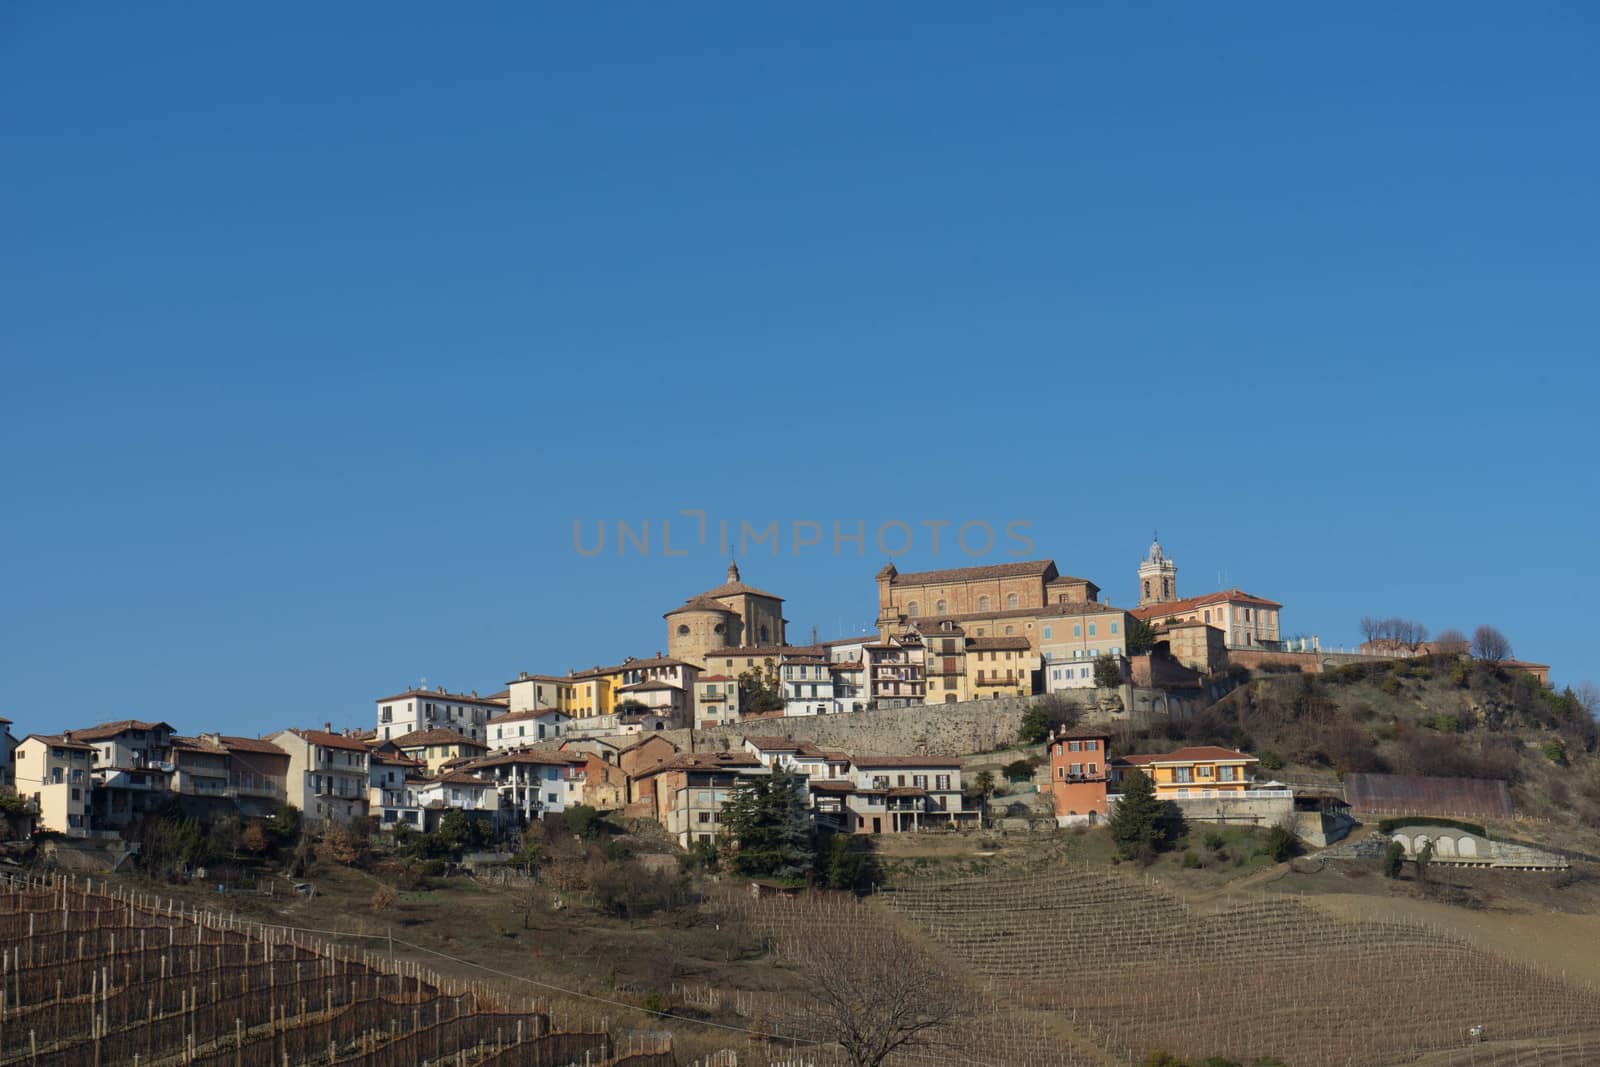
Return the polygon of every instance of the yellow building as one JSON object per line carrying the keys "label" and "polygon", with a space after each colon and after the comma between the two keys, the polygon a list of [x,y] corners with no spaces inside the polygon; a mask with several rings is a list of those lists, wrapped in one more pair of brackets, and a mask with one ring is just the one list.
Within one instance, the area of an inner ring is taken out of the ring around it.
{"label": "yellow building", "polygon": [[488,751],[488,745],[447,729],[437,728],[432,730],[416,731],[386,742],[405,756],[425,764],[430,774],[436,774],[444,764],[457,759],[483,757]]}
{"label": "yellow building", "polygon": [[1259,761],[1246,753],[1215,746],[1185,747],[1170,753],[1125,756],[1112,761],[1113,780],[1119,783],[1128,772],[1137,769],[1152,779],[1159,799],[1183,799],[1241,793],[1250,788],[1252,769]]}
{"label": "yellow building", "polygon": [[38,828],[58,832],[71,837],[82,837],[88,834],[88,804],[93,746],[61,735],[35,735],[25,737],[16,750],[15,786],[18,796],[34,800],[38,811]]}
{"label": "yellow building", "polygon": [[1039,657],[1033,652],[1028,638],[1021,636],[1001,636],[997,637],[971,637],[966,640],[965,656],[966,686],[974,699],[986,699],[1003,696],[1027,696],[1033,692],[1034,672],[1038,669]]}

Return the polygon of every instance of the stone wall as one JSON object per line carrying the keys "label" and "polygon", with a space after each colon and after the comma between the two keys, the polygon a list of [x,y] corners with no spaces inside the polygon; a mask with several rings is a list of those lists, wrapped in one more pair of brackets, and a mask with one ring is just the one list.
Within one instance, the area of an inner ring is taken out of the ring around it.
{"label": "stone wall", "polygon": [[[780,736],[858,755],[924,755],[957,756],[992,751],[1014,745],[1024,712],[1042,696],[1030,696],[935,704],[818,716],[773,717],[693,731],[693,748],[704,752],[739,748],[745,736]],[[1085,725],[1130,721],[1141,725],[1170,716],[1184,717],[1211,703],[1217,696],[1203,690],[1176,692],[1124,686],[1119,690],[1068,690],[1055,696],[1081,709]],[[690,730],[678,729],[658,732],[685,750],[690,745]]]}

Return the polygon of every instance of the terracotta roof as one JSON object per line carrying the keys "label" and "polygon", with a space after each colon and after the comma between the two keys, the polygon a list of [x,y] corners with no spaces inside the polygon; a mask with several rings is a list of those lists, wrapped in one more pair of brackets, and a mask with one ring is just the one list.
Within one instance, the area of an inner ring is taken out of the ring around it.
{"label": "terracotta roof", "polygon": [[702,674],[697,677],[697,683],[708,682],[730,682],[738,680],[732,676],[717,674]]}
{"label": "terracotta roof", "polygon": [[1522,669],[1523,670],[1535,669],[1548,670],[1551,665],[1509,658],[1497,661],[1497,665],[1504,668]]}
{"label": "terracotta roof", "polygon": [[825,655],[820,645],[758,645],[710,649],[705,653],[708,660],[721,656],[733,658],[771,658],[782,660],[792,656],[816,656]]}
{"label": "terracotta roof", "polygon": [[620,673],[629,670],[674,666],[695,668],[695,665],[672,657],[653,657],[655,658],[629,660],[617,665],[603,667],[597,666],[588,670],[576,672],[568,680],[580,680]]}
{"label": "terracotta roof", "polygon": [[172,749],[200,752],[209,754],[226,755],[228,750],[223,746],[198,737],[187,737],[174,735],[171,739]]}
{"label": "terracotta roof", "polygon": [[1017,636],[973,637],[966,642],[966,649],[971,651],[1028,650],[1032,647],[1027,637]]}
{"label": "terracotta roof", "polygon": [[920,768],[929,767],[960,768],[961,759],[950,757],[918,756],[858,756],[853,759],[854,765],[862,770],[884,768]]}
{"label": "terracotta roof", "polygon": [[62,735],[29,734],[22,740],[37,739],[46,744],[56,747],[71,748],[92,751],[93,746],[86,743],[76,741]]}
{"label": "terracotta roof", "polygon": [[424,762],[397,752],[379,750],[371,753],[370,758],[372,762],[395,766],[414,767],[421,767],[426,766]]}
{"label": "terracotta roof", "polygon": [[[528,673],[505,683],[509,686],[528,681],[540,681],[556,683],[565,683],[570,681],[569,677],[554,675]],[[509,699],[509,689],[506,697]]]}
{"label": "terracotta roof", "polygon": [[726,596],[746,595],[757,596],[782,602],[783,598],[775,594],[761,590],[746,584],[741,581],[735,580],[703,592],[693,599],[708,598],[716,598]]}
{"label": "terracotta roof", "polygon": [[493,717],[487,720],[486,726],[531,720],[553,715],[558,717],[571,719],[571,716],[556,709],[547,708],[545,709],[530,709]]}
{"label": "terracotta roof", "polygon": [[495,783],[463,771],[458,771],[437,776],[429,780],[429,783],[461,785],[469,785],[492,788]]}
{"label": "terracotta roof", "polygon": [[1218,626],[1214,623],[1196,619],[1187,620],[1172,620],[1157,624],[1159,629],[1202,628],[1216,629],[1220,632],[1224,632],[1222,627]]}
{"label": "terracotta roof", "polygon": [[1146,621],[1154,619],[1224,603],[1238,603],[1271,608],[1282,608],[1279,603],[1247,593],[1237,588],[1179,600],[1132,609],[1129,614]]}
{"label": "terracotta roof", "polygon": [[1169,753],[1122,756],[1118,762],[1137,765],[1210,761],[1220,761],[1229,762],[1236,761],[1257,762],[1257,758],[1242,752],[1216,746],[1196,746],[1182,748]]}
{"label": "terracotta roof", "polygon": [[369,747],[359,740],[342,735],[325,731],[292,728],[286,731],[310,744],[326,748],[358,751],[366,754]]}
{"label": "terracotta roof", "polygon": [[91,741],[108,739],[130,730],[151,731],[164,727],[170,732],[172,729],[171,725],[162,721],[150,722],[128,719],[102,724],[87,728],[67,731],[73,739],[81,741]]}
{"label": "terracotta roof", "polygon": [[489,748],[486,744],[452,730],[440,728],[413,731],[392,739],[389,743],[398,748],[405,748],[426,745],[442,745],[455,744],[484,749]]}
{"label": "terracotta roof", "polygon": [[681,688],[658,678],[656,679],[648,679],[620,687],[619,692],[661,691],[665,690],[670,691],[681,691]]}
{"label": "terracotta roof", "polygon": [[1077,740],[1096,739],[1109,741],[1111,737],[1110,731],[1088,727],[1079,727],[1069,730],[1064,730],[1053,734],[1047,739],[1047,743],[1052,740]]}
{"label": "terracotta roof", "polygon": [[1037,575],[1049,575],[1047,581],[1056,578],[1055,561],[1046,559],[961,568],[903,573],[895,571],[889,574],[891,584],[919,585]]}
{"label": "terracotta roof", "polygon": [[619,754],[629,752],[635,749],[639,748],[653,740],[657,740],[667,743],[676,753],[678,746],[669,739],[655,734],[651,734],[642,738],[641,739],[619,749]]}
{"label": "terracotta roof", "polygon": [[713,612],[728,615],[738,615],[735,611],[719,601],[712,599],[707,595],[702,594],[691,598],[682,605],[665,613],[664,618],[682,613],[697,612]]}
{"label": "terracotta roof", "polygon": [[223,746],[232,751],[248,752],[258,754],[278,756],[285,756],[289,755],[282,748],[265,739],[223,735],[219,735],[219,740]]}
{"label": "terracotta roof", "polygon": [[854,792],[855,788],[853,784],[846,780],[810,780],[807,787],[814,792],[824,792],[846,794]]}
{"label": "terracotta roof", "polygon": [[562,766],[583,764],[591,757],[587,754],[579,755],[563,755],[555,750],[532,748],[524,748],[473,759],[467,762],[466,766],[474,769],[516,764],[531,764],[553,766]]}
{"label": "terracotta roof", "polygon": [[672,758],[636,772],[635,777],[648,777],[666,770],[765,770],[760,761],[753,756],[740,752],[722,753],[680,753]]}
{"label": "terracotta roof", "polygon": [[442,702],[463,703],[485,705],[496,705],[505,703],[505,697],[480,697],[473,694],[461,694],[440,690],[413,689],[402,693],[378,698],[375,702],[393,701],[415,697],[426,697]]}

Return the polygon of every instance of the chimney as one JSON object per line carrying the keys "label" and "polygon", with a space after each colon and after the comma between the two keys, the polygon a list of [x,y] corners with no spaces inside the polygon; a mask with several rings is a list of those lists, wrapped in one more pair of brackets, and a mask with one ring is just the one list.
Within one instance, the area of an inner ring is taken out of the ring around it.
{"label": "chimney", "polygon": [[526,680],[528,677],[528,671],[520,671],[519,674],[519,680]]}
{"label": "chimney", "polygon": [[470,691],[470,695],[475,698],[478,697],[478,690],[474,689]]}
{"label": "chimney", "polygon": [[324,727],[324,732],[332,733],[331,722],[325,722]]}

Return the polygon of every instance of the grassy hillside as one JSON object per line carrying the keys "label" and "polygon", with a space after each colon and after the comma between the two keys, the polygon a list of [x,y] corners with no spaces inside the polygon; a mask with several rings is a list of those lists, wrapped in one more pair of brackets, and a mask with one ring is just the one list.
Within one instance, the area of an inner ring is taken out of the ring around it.
{"label": "grassy hillside", "polygon": [[1325,675],[1260,674],[1210,709],[1188,720],[1169,723],[1161,730],[1128,736],[1123,751],[1160,751],[1175,742],[1228,745],[1259,756],[1265,772],[1296,781],[1331,780],[1353,771],[1504,779],[1510,782],[1518,812],[1576,830],[1600,828],[1600,725],[1571,692],[1551,692],[1524,672],[1510,672],[1462,658],[1425,657],[1350,666]]}

